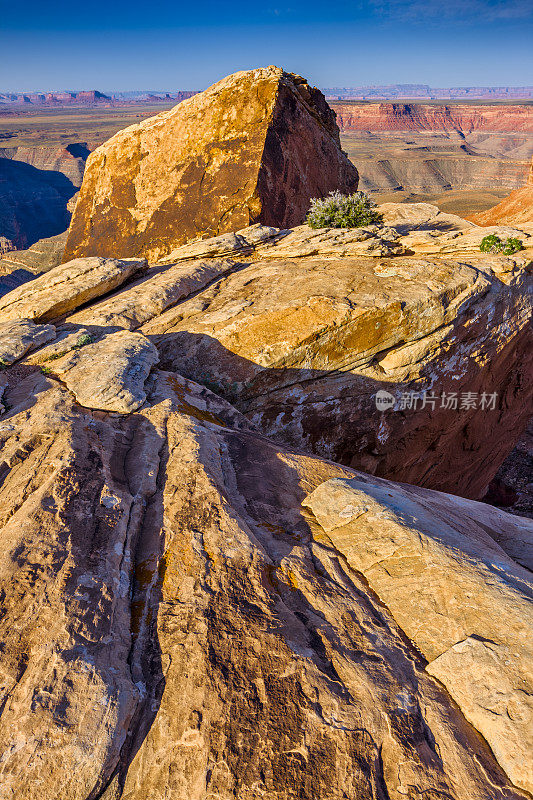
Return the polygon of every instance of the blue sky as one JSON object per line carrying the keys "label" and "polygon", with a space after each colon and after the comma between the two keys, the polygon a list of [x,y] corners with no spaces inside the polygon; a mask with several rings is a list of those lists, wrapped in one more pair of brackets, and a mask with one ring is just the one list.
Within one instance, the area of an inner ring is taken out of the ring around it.
{"label": "blue sky", "polygon": [[90,89],[113,90],[146,89],[168,90],[204,88],[229,72],[273,63],[301,74],[319,86],[349,86],[397,83],[424,83],[436,86],[492,85],[533,85],[533,0],[372,0],[363,3],[356,0],[256,0],[181,2],[169,0],[93,0],[85,4],[53,0],[0,0],[0,90]]}

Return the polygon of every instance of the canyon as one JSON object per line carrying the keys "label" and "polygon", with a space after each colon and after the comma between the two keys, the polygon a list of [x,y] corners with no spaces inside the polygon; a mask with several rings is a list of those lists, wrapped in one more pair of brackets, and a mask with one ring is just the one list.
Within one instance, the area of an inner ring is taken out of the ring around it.
{"label": "canyon", "polygon": [[[300,76],[269,67],[233,74],[180,105],[123,130],[90,153],[61,262],[42,270],[39,259],[61,249],[55,239],[26,251],[31,278],[0,295],[0,785],[3,796],[25,800],[209,800],[527,800],[531,795],[533,520],[527,517],[527,476],[533,396],[533,224],[520,222],[481,226],[426,202],[380,203],[374,223],[340,230],[305,225],[305,209],[315,191],[357,188],[357,170],[344,155],[334,115],[320,92]],[[479,251],[486,234],[520,238],[523,248],[511,256]],[[511,486],[518,516],[481,501],[487,490],[502,494]],[[206,183],[205,205],[194,200]]]}
{"label": "canyon", "polygon": [[[359,168],[362,188],[373,193],[400,191],[427,196],[419,199],[428,199],[451,190],[472,191],[506,188],[512,190],[524,184],[533,148],[533,105],[490,104],[380,103],[333,102],[346,151]],[[483,210],[472,207],[471,211]]]}

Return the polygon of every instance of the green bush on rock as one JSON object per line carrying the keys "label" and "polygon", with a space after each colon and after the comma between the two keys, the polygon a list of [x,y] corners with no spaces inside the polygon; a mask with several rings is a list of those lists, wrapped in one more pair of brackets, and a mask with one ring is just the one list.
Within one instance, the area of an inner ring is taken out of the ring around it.
{"label": "green bush on rock", "polygon": [[480,251],[487,253],[501,253],[505,255],[511,255],[524,248],[522,241],[517,238],[509,237],[503,242],[496,234],[490,234],[483,238],[480,244]]}
{"label": "green bush on rock", "polygon": [[338,191],[330,193],[325,199],[313,198],[305,222],[312,228],[353,228],[382,222],[382,216],[375,209],[375,205],[365,193],[360,191],[350,195],[343,195]]}

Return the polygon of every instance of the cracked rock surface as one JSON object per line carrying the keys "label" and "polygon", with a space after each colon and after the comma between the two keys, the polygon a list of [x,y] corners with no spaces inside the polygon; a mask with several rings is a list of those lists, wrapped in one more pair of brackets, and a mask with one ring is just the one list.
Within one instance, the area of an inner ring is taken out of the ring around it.
{"label": "cracked rock surface", "polygon": [[[492,558],[505,564],[501,578],[521,576],[511,592],[517,611],[527,590],[524,571],[506,552],[505,539],[513,535],[513,517],[476,503],[390,483],[311,456],[286,450],[253,431],[245,418],[210,391],[172,373],[155,370],[147,382],[148,400],[138,412],[121,417],[79,407],[61,384],[35,371],[7,388],[11,409],[0,425],[3,482],[0,491],[2,614],[0,621],[3,708],[0,720],[0,781],[4,796],[30,800],[61,796],[62,800],[202,798],[273,800],[448,798],[455,800],[516,800],[527,797],[528,776],[514,769],[512,751],[523,722],[523,704],[514,704],[510,688],[492,710],[508,728],[501,749],[484,742],[480,717],[472,711],[480,694],[463,699],[480,646],[483,651],[484,691],[499,693],[505,666],[490,670],[490,647],[501,654],[518,628],[505,632],[496,619],[482,623],[474,603],[467,636],[442,641],[442,654],[429,660],[409,637],[405,618],[431,596],[431,585],[404,598],[400,615],[385,589],[369,590],[365,570],[340,541],[344,528],[328,526],[311,498],[334,481],[357,482],[359,496],[369,509],[348,521],[355,543],[385,536],[384,523],[408,546],[418,526],[427,527],[425,551],[454,561],[454,581],[478,582],[480,564]],[[375,514],[376,495],[387,498],[378,508],[393,508],[391,520]],[[441,610],[454,621],[454,582],[448,581],[449,608]],[[492,643],[483,650],[481,636],[491,626]],[[387,587],[400,580],[390,564]],[[514,651],[529,641],[514,639]],[[470,557],[484,547],[483,559]]]}

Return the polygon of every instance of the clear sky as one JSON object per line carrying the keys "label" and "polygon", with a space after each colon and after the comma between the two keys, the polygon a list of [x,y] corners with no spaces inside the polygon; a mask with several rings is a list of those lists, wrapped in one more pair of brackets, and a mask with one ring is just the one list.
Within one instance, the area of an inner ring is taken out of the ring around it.
{"label": "clear sky", "polygon": [[423,83],[435,86],[533,85],[533,0],[369,0],[234,0],[188,0],[93,0],[83,3],[61,0],[0,0],[0,90],[97,89],[104,91],[140,89],[168,90],[204,88],[230,72],[273,63],[301,74],[320,87],[402,83]]}

